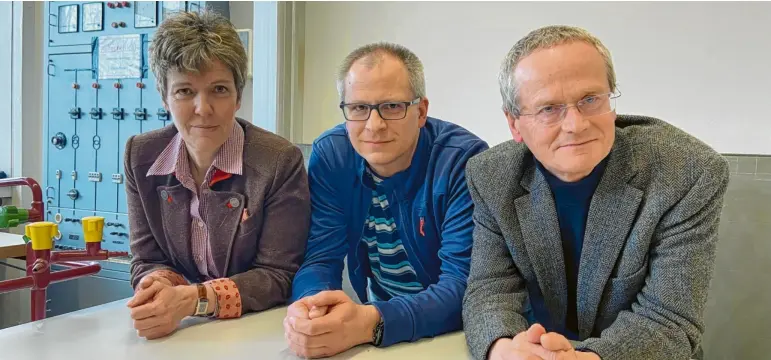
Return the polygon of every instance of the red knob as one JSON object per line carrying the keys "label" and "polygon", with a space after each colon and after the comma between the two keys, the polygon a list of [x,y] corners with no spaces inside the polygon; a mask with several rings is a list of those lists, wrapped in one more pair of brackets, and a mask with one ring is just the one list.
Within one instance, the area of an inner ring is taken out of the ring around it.
{"label": "red knob", "polygon": [[73,83],[72,86],[73,89],[79,89],[79,84],[77,83]]}
{"label": "red knob", "polygon": [[114,86],[116,89],[120,89],[122,87],[121,83],[117,82],[113,84],[115,85]]}
{"label": "red knob", "polygon": [[101,86],[97,83],[93,83],[92,86],[92,88],[97,89]]}
{"label": "red knob", "polygon": [[115,6],[118,8],[122,8],[123,6],[121,2],[116,2]]}
{"label": "red knob", "polygon": [[124,7],[129,8],[130,6],[130,2],[126,1],[123,1],[122,3]]}
{"label": "red knob", "polygon": [[145,87],[144,83],[140,82],[137,82],[136,87],[142,89]]}
{"label": "red knob", "polygon": [[118,23],[116,22],[112,22],[111,25],[113,28],[117,28],[118,27]]}
{"label": "red knob", "polygon": [[115,8],[115,4],[111,3],[113,2],[108,2],[107,5],[109,8]]}

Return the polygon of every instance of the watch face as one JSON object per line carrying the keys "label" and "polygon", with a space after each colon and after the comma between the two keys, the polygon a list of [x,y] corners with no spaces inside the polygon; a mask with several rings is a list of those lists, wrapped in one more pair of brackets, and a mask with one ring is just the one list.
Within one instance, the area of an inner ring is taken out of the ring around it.
{"label": "watch face", "polygon": [[373,336],[373,343],[375,346],[379,346],[381,344],[382,340],[384,327],[384,323],[382,319],[381,320],[376,326],[375,329]]}
{"label": "watch face", "polygon": [[196,315],[198,315],[205,314],[208,306],[208,301],[206,300],[199,300],[196,313]]}

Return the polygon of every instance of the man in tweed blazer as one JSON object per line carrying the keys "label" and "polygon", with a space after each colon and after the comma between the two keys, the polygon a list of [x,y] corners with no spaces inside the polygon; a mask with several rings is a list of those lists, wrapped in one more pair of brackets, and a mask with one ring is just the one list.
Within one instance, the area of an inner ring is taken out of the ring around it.
{"label": "man in tweed blazer", "polygon": [[688,359],[697,352],[704,328],[703,313],[713,268],[719,219],[728,179],[728,166],[721,156],[699,140],[662,121],[651,117],[615,115],[617,92],[610,54],[600,41],[582,29],[553,25],[530,33],[513,47],[502,66],[500,82],[505,112],[514,141],[505,142],[469,160],[466,172],[470,192],[475,203],[474,217],[475,225],[471,268],[463,308],[464,328],[471,354],[478,359]]}

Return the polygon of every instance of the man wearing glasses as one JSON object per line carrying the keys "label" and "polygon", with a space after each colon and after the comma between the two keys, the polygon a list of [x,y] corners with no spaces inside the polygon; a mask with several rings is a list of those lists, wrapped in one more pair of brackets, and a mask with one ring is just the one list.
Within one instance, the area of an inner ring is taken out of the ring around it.
{"label": "man wearing glasses", "polygon": [[[380,43],[362,46],[344,60],[338,75],[338,89],[345,123],[325,132],[314,142],[308,170],[312,207],[312,223],[303,265],[294,277],[292,300],[284,322],[285,333],[290,349],[298,355],[313,358],[333,355],[363,343],[385,346],[462,329],[461,308],[469,267],[473,225],[473,205],[464,176],[466,160],[488,148],[486,143],[460,126],[429,117],[422,64],[412,52],[399,45]],[[341,290],[342,273],[346,256],[350,281],[362,305],[357,304]]]}
{"label": "man wearing glasses", "polygon": [[551,26],[532,31],[513,46],[503,63],[499,79],[504,109],[514,141],[506,142],[470,160],[466,172],[474,204],[475,227],[471,269],[463,307],[464,328],[471,353],[478,359],[688,359],[697,352],[704,327],[702,316],[713,268],[719,218],[729,176],[727,162],[707,145],[667,123],[650,117],[615,115],[615,105],[618,94],[611,56],[599,40],[580,28]]}

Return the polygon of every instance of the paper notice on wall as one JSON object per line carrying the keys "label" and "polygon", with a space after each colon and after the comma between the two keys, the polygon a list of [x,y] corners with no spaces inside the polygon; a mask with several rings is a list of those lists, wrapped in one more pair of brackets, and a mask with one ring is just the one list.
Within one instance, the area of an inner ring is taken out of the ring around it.
{"label": "paper notice on wall", "polygon": [[105,36],[99,37],[98,48],[98,79],[107,79],[141,78],[142,74],[141,63],[141,51],[142,47],[141,38],[139,34],[133,35]]}

